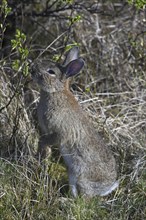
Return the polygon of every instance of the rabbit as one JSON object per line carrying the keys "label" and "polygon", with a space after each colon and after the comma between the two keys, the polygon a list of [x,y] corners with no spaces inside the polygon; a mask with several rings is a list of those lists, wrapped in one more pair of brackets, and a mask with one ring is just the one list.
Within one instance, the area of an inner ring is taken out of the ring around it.
{"label": "rabbit", "polygon": [[69,88],[69,82],[71,77],[79,73],[84,65],[84,60],[79,55],[79,51],[78,47],[72,47],[67,54],[65,60],[62,65],[57,63],[51,63],[47,61],[37,61],[32,68],[32,78],[37,82],[40,87],[40,99],[37,111],[38,111],[38,120],[43,134],[40,138],[38,152],[45,152],[46,145],[57,145],[64,160],[68,171],[69,183],[72,195],[76,197],[80,194],[89,198],[97,195],[102,196],[106,196],[118,187],[119,183],[117,179],[116,163],[113,155],[109,148],[108,148],[99,134],[95,129],[91,120],[83,110]]}

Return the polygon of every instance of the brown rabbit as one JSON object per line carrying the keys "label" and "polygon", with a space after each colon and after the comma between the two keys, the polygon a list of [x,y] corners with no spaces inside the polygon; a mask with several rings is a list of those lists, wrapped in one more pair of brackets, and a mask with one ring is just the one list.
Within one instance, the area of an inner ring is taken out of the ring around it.
{"label": "brown rabbit", "polygon": [[103,141],[99,134],[95,130],[93,125],[69,89],[69,78],[78,73],[84,65],[83,59],[79,57],[78,47],[74,47],[69,51],[63,64],[64,65],[50,63],[46,61],[36,62],[32,68],[32,75],[34,79],[39,85],[41,89],[40,100],[38,107],[38,115],[39,123],[43,133],[40,139],[38,152],[45,152],[46,145],[58,145],[68,170],[69,182],[73,195],[77,196],[79,191],[83,195],[90,197],[98,195],[103,196],[107,195],[113,191],[114,189],[118,187],[118,181],[116,181],[116,176],[117,176],[115,160],[111,152]]}

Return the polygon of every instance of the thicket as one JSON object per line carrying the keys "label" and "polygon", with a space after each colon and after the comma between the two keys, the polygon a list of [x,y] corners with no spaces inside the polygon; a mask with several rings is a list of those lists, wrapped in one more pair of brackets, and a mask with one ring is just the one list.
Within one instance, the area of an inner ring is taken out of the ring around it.
{"label": "thicket", "polygon": [[[42,0],[30,0],[26,1],[2,0],[0,7],[0,218],[5,220],[14,219],[74,219],[78,220],[85,219],[115,219],[140,220],[146,218],[146,100],[146,33],[145,0],[141,1],[118,1],[113,0],[109,1],[63,0]],[[81,54],[85,61],[85,67],[81,74],[74,79],[71,86],[71,90],[78,99],[81,105],[93,120],[97,129],[106,140],[108,145],[112,148],[118,165],[118,177],[120,181],[120,188],[107,197],[101,198],[95,197],[90,202],[82,198],[73,199],[69,191],[66,170],[57,147],[53,148],[50,156],[41,164],[35,157],[40,132],[37,120],[36,109],[39,98],[39,89],[32,81],[30,73],[29,64],[38,57],[56,60],[61,60],[65,51],[74,45],[79,45]]]}

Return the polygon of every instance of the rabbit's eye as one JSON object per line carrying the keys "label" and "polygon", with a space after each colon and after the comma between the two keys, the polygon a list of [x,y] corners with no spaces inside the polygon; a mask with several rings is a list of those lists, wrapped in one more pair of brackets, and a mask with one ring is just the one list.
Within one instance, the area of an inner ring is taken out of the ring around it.
{"label": "rabbit's eye", "polygon": [[52,75],[55,75],[55,73],[52,69],[48,69],[47,72]]}

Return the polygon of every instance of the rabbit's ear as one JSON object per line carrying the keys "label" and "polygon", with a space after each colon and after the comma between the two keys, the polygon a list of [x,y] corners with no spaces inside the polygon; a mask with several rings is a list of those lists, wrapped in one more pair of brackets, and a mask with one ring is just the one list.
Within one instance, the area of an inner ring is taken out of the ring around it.
{"label": "rabbit's ear", "polygon": [[65,72],[66,78],[71,77],[79,73],[82,68],[83,68],[84,64],[84,60],[82,58],[78,58],[78,59],[73,60],[65,67],[63,68],[65,68]]}
{"label": "rabbit's ear", "polygon": [[63,66],[65,66],[69,64],[72,60],[78,59],[79,55],[79,51],[78,47],[74,47],[70,49],[67,54],[64,63],[63,61]]}

